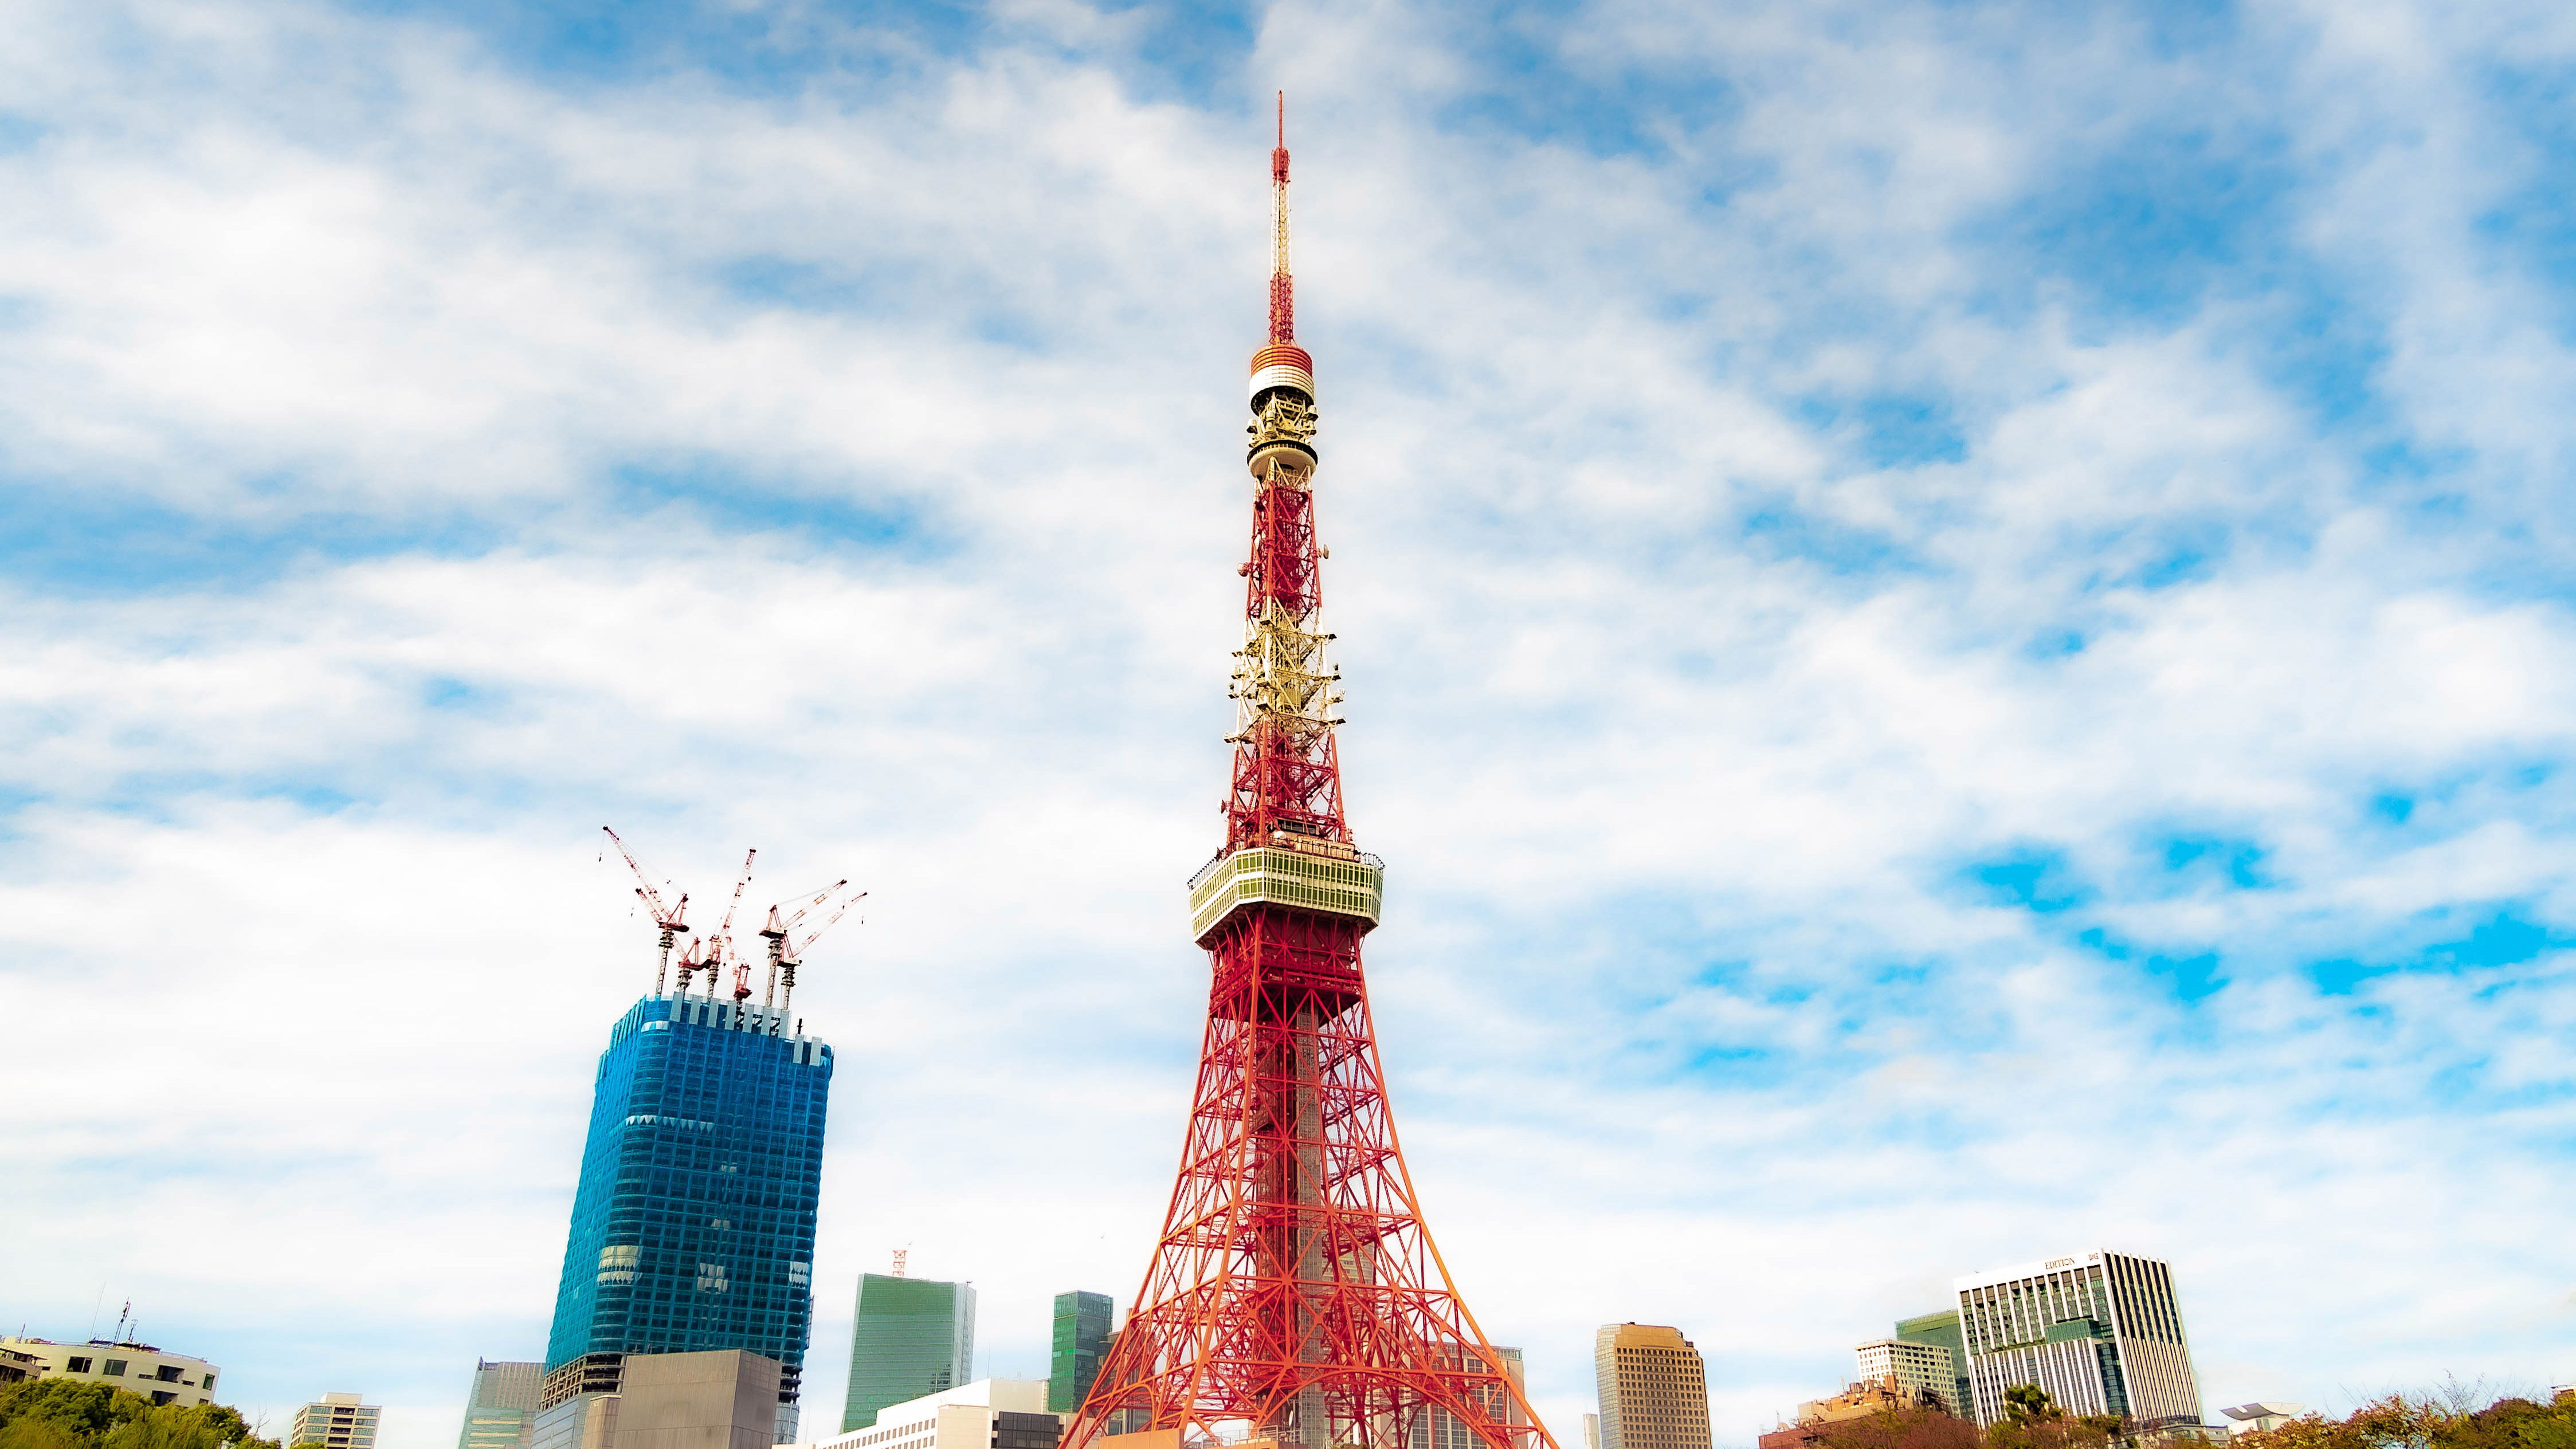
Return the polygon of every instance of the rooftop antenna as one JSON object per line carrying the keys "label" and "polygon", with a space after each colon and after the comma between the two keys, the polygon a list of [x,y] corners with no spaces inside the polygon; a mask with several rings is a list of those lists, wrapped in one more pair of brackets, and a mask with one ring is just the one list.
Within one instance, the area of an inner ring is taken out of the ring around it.
{"label": "rooftop antenna", "polygon": [[[682,892],[675,905],[666,907],[643,868],[613,829],[603,825],[603,830],[617,846],[639,882],[635,894],[645,902],[659,931],[659,958],[654,994],[657,999],[664,994],[675,936],[690,934],[683,920],[689,896]],[[683,972],[683,995],[687,974],[685,966]]]}
{"label": "rooftop antenna", "polygon": [[1273,344],[1294,342],[1293,307],[1293,282],[1290,263],[1290,230],[1288,201],[1289,155],[1284,138],[1284,89],[1277,97],[1277,142],[1270,160],[1274,192],[1274,265],[1270,285],[1269,312],[1269,339]]}

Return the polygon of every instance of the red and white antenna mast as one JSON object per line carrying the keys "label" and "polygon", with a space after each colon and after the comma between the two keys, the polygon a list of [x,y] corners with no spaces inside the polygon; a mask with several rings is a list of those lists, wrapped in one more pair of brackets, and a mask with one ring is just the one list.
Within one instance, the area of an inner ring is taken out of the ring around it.
{"label": "red and white antenna mast", "polygon": [[1383,863],[1355,848],[1344,814],[1335,741],[1338,672],[1327,662],[1313,506],[1317,421],[1312,359],[1294,340],[1283,94],[1271,168],[1276,202],[1268,338],[1251,360],[1249,468],[1253,485],[1243,644],[1232,677],[1237,716],[1223,847],[1190,883],[1193,939],[1210,954],[1211,988],[1202,1056],[1175,1189],[1148,1274],[1061,1449],[1089,1449],[1116,1416],[1125,1432],[1174,1430],[1184,1444],[1255,1437],[1283,1449],[1409,1449],[1422,1415],[1438,1409],[1487,1449],[1556,1449],[1495,1350],[1475,1324],[1431,1241],[1396,1139],[1361,966],[1361,940],[1379,922]]}

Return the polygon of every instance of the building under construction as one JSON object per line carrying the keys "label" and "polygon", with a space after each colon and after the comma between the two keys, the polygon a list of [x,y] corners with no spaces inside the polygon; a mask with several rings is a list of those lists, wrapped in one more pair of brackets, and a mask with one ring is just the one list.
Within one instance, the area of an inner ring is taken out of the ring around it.
{"label": "building under construction", "polygon": [[[668,907],[638,866],[639,891],[660,933],[662,958],[653,993],[635,1002],[613,1025],[602,1056],[546,1357],[537,1443],[579,1442],[585,1400],[620,1394],[628,1357],[740,1350],[778,1365],[776,1442],[793,1442],[811,1318],[811,1272],[833,1050],[789,1014],[796,957],[857,898],[841,896],[845,881],[800,903],[791,915],[773,906],[763,931],[768,983],[762,1004],[751,1003],[751,965],[734,954],[732,915],[681,954],[677,993],[666,993],[673,941],[688,934],[685,895]],[[804,918],[816,912],[826,918],[807,931]]]}

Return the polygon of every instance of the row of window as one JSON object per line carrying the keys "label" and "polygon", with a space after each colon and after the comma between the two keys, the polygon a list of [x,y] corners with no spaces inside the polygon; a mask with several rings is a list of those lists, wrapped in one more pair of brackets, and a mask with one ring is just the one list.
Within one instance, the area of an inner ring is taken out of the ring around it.
{"label": "row of window", "polygon": [[[96,1373],[102,1376],[122,1377],[127,1375],[130,1360],[109,1357],[93,1370],[94,1356],[66,1356],[64,1372],[78,1374]],[[136,1376],[159,1382],[176,1383],[197,1388],[195,1381],[183,1378],[181,1366],[164,1364]],[[211,1390],[215,1379],[214,1372],[208,1371],[203,1387]]]}

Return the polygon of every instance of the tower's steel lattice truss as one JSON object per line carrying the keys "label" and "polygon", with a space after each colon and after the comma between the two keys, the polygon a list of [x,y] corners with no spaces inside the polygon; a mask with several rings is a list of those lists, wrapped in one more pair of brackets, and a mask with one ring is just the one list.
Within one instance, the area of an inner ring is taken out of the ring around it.
{"label": "tower's steel lattice truss", "polygon": [[1062,1448],[1085,1449],[1102,1434],[1179,1429],[1183,1440],[1248,1437],[1295,1449],[1410,1449],[1427,1410],[1445,1410],[1491,1449],[1556,1449],[1460,1298],[1428,1233],[1394,1131],[1362,973],[1361,940],[1378,920],[1383,865],[1353,845],[1343,808],[1334,735],[1339,673],[1328,663],[1312,492],[1317,421],[1311,358],[1294,340],[1284,122],[1271,163],[1276,205],[1268,342],[1252,358],[1249,466],[1255,488],[1242,647],[1231,688],[1239,707],[1223,849],[1190,884],[1195,940],[1211,955],[1212,983],[1204,1046],[1175,1189],[1148,1275]]}

